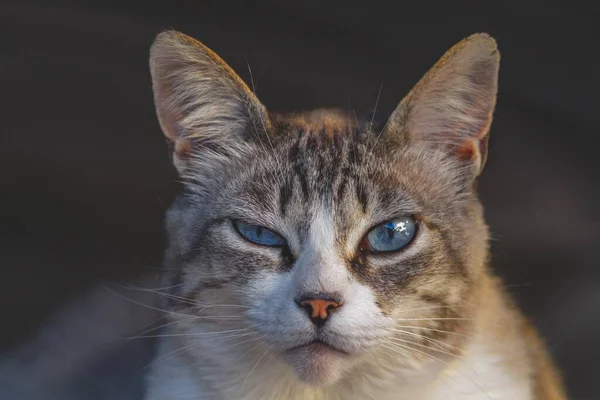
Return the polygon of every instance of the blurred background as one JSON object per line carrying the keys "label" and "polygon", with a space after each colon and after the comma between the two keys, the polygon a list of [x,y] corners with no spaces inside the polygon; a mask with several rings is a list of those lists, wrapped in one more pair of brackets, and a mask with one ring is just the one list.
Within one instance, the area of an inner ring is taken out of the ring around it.
{"label": "blurred background", "polygon": [[[0,310],[2,317],[0,348],[3,355],[22,348],[58,310],[70,305],[101,281],[122,282],[160,267],[164,243],[163,213],[179,190],[153,108],[147,51],[157,32],[170,27],[196,37],[220,54],[248,83],[250,66],[259,97],[268,108],[285,111],[323,107],[340,107],[362,113],[372,112],[381,88],[377,114],[384,119],[422,74],[453,44],[471,33],[485,31],[497,38],[502,56],[499,97],[487,167],[479,185],[493,237],[492,254],[494,266],[527,314],[539,328],[564,374],[572,399],[600,399],[600,249],[600,160],[595,139],[600,131],[598,41],[600,37],[600,6],[591,2],[526,0],[439,2],[358,1],[196,0],[96,1],[2,0],[0,7],[0,98],[2,124],[0,140]],[[74,371],[68,387],[56,399],[137,399],[140,392],[139,367],[145,365],[151,346],[146,341],[131,352],[98,356],[88,365],[94,372]],[[29,366],[39,356],[33,351],[27,354]],[[25,371],[30,387],[39,383]]]}

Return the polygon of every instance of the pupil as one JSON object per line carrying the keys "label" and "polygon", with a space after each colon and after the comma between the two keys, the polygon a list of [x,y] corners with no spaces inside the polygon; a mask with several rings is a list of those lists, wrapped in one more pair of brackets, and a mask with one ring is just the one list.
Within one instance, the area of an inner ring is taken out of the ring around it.
{"label": "pupil", "polygon": [[259,227],[256,228],[256,233],[258,237],[260,237],[262,233],[263,228],[259,226]]}
{"label": "pupil", "polygon": [[392,239],[394,237],[395,231],[393,228],[388,226],[389,227],[387,227],[388,239]]}

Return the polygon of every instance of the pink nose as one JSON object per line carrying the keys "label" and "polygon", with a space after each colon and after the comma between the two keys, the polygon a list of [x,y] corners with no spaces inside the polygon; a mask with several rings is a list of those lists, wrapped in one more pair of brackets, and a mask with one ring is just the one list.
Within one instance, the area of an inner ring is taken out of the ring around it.
{"label": "pink nose", "polygon": [[313,323],[319,327],[323,325],[333,311],[341,307],[343,303],[337,299],[327,296],[314,296],[314,298],[304,298],[297,300],[298,305],[306,310]]}

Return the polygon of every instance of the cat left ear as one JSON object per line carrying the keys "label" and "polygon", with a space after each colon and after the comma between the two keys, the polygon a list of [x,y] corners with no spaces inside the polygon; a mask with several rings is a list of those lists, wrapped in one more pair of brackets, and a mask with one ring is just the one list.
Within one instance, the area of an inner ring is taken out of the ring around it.
{"label": "cat left ear", "polygon": [[417,84],[402,101],[390,118],[387,128],[387,134],[398,135],[410,144],[417,142],[449,152],[459,160],[469,166],[475,177],[480,174],[486,161],[489,132],[496,101],[499,64],[500,57],[495,40],[486,34],[474,34],[453,46]]}
{"label": "cat left ear", "polygon": [[158,35],[150,50],[150,68],[157,116],[163,132],[170,145],[173,162],[179,173],[183,174],[192,167],[197,168],[218,168],[219,161],[242,153],[256,125],[266,131],[269,123],[267,111],[254,94],[237,74],[214,52],[198,41],[182,33],[174,31],[166,31]]}

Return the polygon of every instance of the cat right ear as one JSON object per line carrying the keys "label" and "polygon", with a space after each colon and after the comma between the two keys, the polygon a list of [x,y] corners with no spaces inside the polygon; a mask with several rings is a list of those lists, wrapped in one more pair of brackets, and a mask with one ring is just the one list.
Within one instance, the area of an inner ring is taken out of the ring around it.
{"label": "cat right ear", "polygon": [[217,54],[195,39],[176,31],[167,31],[158,35],[150,50],[150,68],[156,111],[161,128],[170,145],[173,162],[181,176],[192,167],[212,165],[215,160],[242,154],[246,146],[249,136],[255,133],[254,127],[259,126],[267,135],[268,116],[265,108],[242,80]]}
{"label": "cat right ear", "polygon": [[390,118],[386,130],[390,137],[412,145],[422,145],[444,151],[452,156],[475,177],[480,174],[486,161],[488,136],[496,101],[499,61],[500,56],[494,39],[486,34],[474,34],[452,47],[416,85],[402,101]]}

